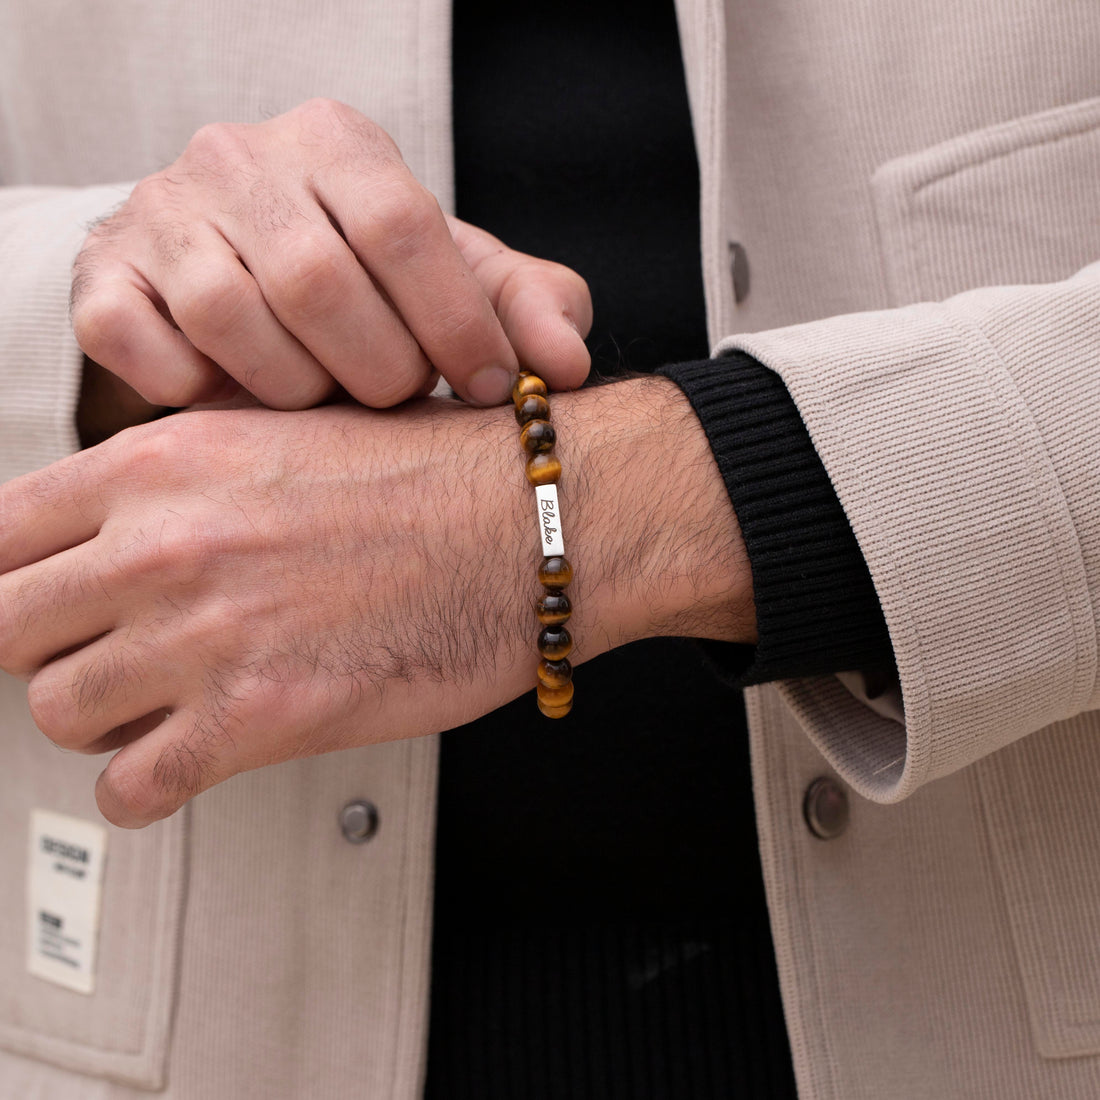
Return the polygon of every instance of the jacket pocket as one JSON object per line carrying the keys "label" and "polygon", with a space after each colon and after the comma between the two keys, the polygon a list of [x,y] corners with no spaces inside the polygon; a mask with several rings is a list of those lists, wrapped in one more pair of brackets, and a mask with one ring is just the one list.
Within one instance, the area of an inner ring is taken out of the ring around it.
{"label": "jacket pocket", "polygon": [[33,809],[51,810],[100,823],[92,788],[103,759],[61,754],[36,731],[26,711],[24,687],[0,673],[0,735],[5,763],[0,773],[0,873],[6,886],[0,893],[0,1048],[72,1071],[146,1089],[164,1087],[172,1012],[175,999],[186,868],[186,812],[139,832],[110,828],[104,874],[94,993],[86,996],[28,974],[26,892],[30,816]]}
{"label": "jacket pocket", "polygon": [[[941,299],[978,286],[1045,283],[1064,279],[1100,257],[1100,101],[1098,97],[974,132],[882,166],[871,179],[884,273],[892,305]],[[1100,753],[1100,713],[1091,713],[1032,735],[977,763],[974,770],[991,856],[1014,946],[1035,1045],[1042,1055],[1058,1058],[1100,1053]]]}
{"label": "jacket pocket", "polygon": [[918,153],[888,162],[873,175],[872,186],[885,277],[892,306],[941,299],[978,286],[1036,284],[1062,280],[1100,257],[1100,97],[975,131]]}

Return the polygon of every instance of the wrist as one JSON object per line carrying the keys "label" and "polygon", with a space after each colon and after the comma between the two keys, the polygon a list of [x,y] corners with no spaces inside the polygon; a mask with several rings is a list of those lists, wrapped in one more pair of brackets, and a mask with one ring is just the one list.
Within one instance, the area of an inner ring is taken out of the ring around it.
{"label": "wrist", "polygon": [[678,387],[664,378],[647,377],[552,397],[562,471],[560,494],[567,553],[576,571],[570,591],[575,610],[571,624],[578,660],[586,660],[610,648],[645,637],[676,635],[753,643],[756,628],[749,563],[734,511],[700,423]]}

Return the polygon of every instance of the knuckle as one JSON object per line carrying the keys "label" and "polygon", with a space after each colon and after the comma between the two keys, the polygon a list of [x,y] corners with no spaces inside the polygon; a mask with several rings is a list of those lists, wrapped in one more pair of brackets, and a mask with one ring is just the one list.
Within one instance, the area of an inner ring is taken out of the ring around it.
{"label": "knuckle", "polygon": [[296,110],[300,115],[304,126],[315,134],[337,138],[341,145],[345,160],[368,153],[375,157],[400,160],[400,156],[391,138],[378,124],[348,104],[332,98],[316,97],[305,102]]}
{"label": "knuckle", "polygon": [[[145,177],[138,181],[132,189],[124,208],[127,214],[132,217],[136,211],[158,206],[164,198],[165,180],[163,173],[158,172]],[[105,223],[100,229],[106,228],[110,234],[110,223]]]}
{"label": "knuckle", "polygon": [[193,230],[186,220],[173,216],[158,215],[149,219],[147,229],[148,234],[153,251],[161,263],[168,268],[176,266],[195,246]]}
{"label": "knuckle", "polygon": [[178,600],[183,597],[178,589],[187,587],[210,568],[219,542],[193,523],[180,521],[162,526],[154,531],[137,527],[128,532],[126,540],[112,550],[113,563],[131,584],[145,586],[163,593],[172,593],[167,606],[178,608]]}
{"label": "knuckle", "polygon": [[351,107],[342,101],[330,97],[316,96],[304,101],[296,110],[308,118],[315,118],[326,121],[346,122],[363,117]]}
{"label": "knuckle", "polygon": [[277,308],[296,317],[315,317],[325,314],[338,300],[345,282],[346,249],[335,235],[312,231],[289,234],[280,246],[278,272],[269,291]]}
{"label": "knuckle", "polygon": [[201,575],[218,555],[219,548],[224,544],[225,540],[216,529],[200,527],[192,523],[176,523],[166,530],[159,543],[157,558],[161,567],[181,578],[191,578]]}
{"label": "knuckle", "polygon": [[112,475],[126,478],[137,487],[145,487],[152,483],[165,487],[171,473],[180,468],[180,426],[174,422],[181,418],[173,416],[124,429],[103,444]]}
{"label": "knuckle", "polygon": [[183,157],[205,165],[222,165],[235,162],[247,156],[240,126],[222,122],[207,123],[196,131],[188,143]]}
{"label": "knuckle", "polygon": [[202,280],[193,282],[187,289],[168,303],[173,318],[183,333],[196,345],[224,340],[238,325],[249,304],[249,291],[248,280],[243,271],[236,271],[227,265],[221,265],[208,272]]}
{"label": "knuckle", "polygon": [[421,248],[425,238],[438,225],[445,227],[439,205],[429,191],[409,178],[372,195],[365,208],[368,212],[365,234],[370,249],[389,256],[396,261],[407,258]]}
{"label": "knuckle", "polygon": [[109,286],[96,287],[92,285],[85,288],[73,304],[71,320],[75,337],[80,348],[92,360],[106,366],[116,363],[124,356],[127,343],[127,334],[132,324],[132,309],[124,292]]}

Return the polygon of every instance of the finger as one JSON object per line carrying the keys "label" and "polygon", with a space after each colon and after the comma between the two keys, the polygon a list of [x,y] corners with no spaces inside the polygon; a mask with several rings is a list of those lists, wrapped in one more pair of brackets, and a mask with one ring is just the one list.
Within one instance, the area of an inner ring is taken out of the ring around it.
{"label": "finger", "polygon": [[415,395],[419,397],[426,397],[432,395],[440,381],[440,374],[432,369]]}
{"label": "finger", "polygon": [[58,654],[85,644],[113,629],[123,611],[123,602],[114,595],[103,573],[97,541],[93,540],[0,577],[0,667],[18,676],[30,676]]}
{"label": "finger", "polygon": [[236,252],[217,229],[209,225],[195,225],[188,237],[187,247],[167,254],[152,237],[148,251],[141,259],[150,282],[191,344],[270,408],[304,409],[322,402],[333,389],[332,377],[271,311],[257,283]]}
{"label": "finger", "polygon": [[161,314],[157,307],[159,296],[151,285],[135,271],[114,265],[86,278],[79,299],[73,304],[72,321],[78,344],[89,358],[122,378],[148,402],[179,408],[200,401],[215,400],[229,389],[226,375]]}
{"label": "finger", "polygon": [[373,407],[390,407],[415,394],[432,371],[426,356],[401,317],[381,293],[340,234],[325,217],[323,223],[294,221],[288,228],[260,235],[240,223],[226,230],[257,283],[268,308],[284,329],[292,332],[319,365],[360,403]]}
{"label": "finger", "polygon": [[169,816],[201,792],[241,771],[273,761],[259,758],[251,762],[239,755],[225,720],[204,712],[200,714],[187,708],[175,711],[147,734],[125,746],[115,755],[96,781],[96,797],[100,810],[108,821],[123,828],[139,828]]}
{"label": "finger", "polygon": [[435,198],[415,181],[402,164],[388,170],[386,179],[332,173],[315,178],[317,198],[340,228],[356,256],[383,289],[433,365],[461,397],[475,404],[490,405],[507,401],[519,364],[492,306],[456,246]]}
{"label": "finger", "polygon": [[164,702],[170,686],[149,675],[141,654],[123,632],[113,631],[104,637],[44,665],[29,681],[28,698],[31,714],[39,730],[61,748],[83,752],[103,752],[145,732],[164,717]]}
{"label": "finger", "polygon": [[163,722],[172,714],[170,710],[160,708],[139,719],[120,725],[83,749],[77,751],[90,755],[112,752],[144,736]]}
{"label": "finger", "polygon": [[87,491],[105,465],[103,451],[96,448],[66,458],[47,467],[0,485],[0,574],[8,573],[83,543],[97,535],[106,513],[106,505],[100,493]]}
{"label": "finger", "polygon": [[591,297],[585,280],[569,267],[512,250],[491,234],[451,216],[447,219],[456,243],[489,298],[523,367],[539,374],[553,390],[578,388],[587,376],[592,361],[583,340],[592,324]]}

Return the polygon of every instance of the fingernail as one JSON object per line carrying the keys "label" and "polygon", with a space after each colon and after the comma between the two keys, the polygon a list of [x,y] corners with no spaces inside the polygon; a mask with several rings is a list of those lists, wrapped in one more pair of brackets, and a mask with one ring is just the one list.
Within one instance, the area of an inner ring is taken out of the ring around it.
{"label": "fingernail", "polygon": [[472,376],[467,385],[467,392],[471,401],[484,405],[495,405],[503,403],[509,398],[514,381],[512,373],[500,366],[489,366],[481,369]]}

